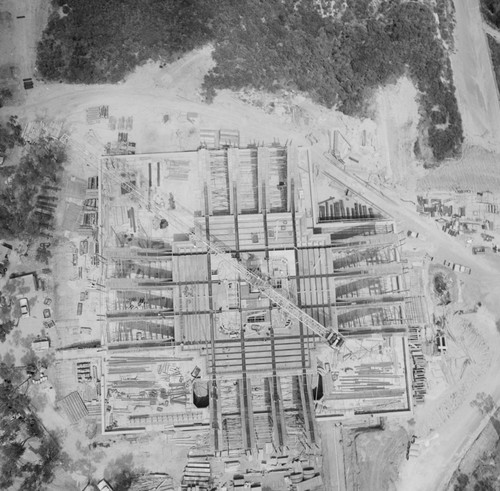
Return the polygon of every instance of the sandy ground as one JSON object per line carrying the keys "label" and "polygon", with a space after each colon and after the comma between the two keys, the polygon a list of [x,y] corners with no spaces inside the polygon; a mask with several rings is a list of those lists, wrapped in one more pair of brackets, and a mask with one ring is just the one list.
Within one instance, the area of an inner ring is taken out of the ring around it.
{"label": "sandy ground", "polygon": [[[467,450],[489,421],[489,416],[483,416],[477,409],[470,406],[470,402],[475,399],[477,393],[484,392],[491,395],[497,404],[500,400],[500,386],[497,375],[500,368],[500,358],[498,351],[500,344],[500,337],[495,325],[495,319],[499,316],[498,306],[496,310],[483,311],[481,322],[481,335],[491,349],[493,355],[486,371],[477,373],[473,386],[466,391],[457,391],[454,399],[458,399],[456,404],[455,411],[444,424],[439,425],[439,418],[430,419],[429,423],[435,426],[429,437],[435,437],[423,451],[419,457],[408,461],[402,467],[397,489],[402,491],[411,490],[440,490],[444,488]],[[489,307],[493,309],[491,302]]]}
{"label": "sandy ground", "polygon": [[[459,467],[455,473],[454,477],[446,491],[451,491],[455,488],[453,486],[457,483],[456,478],[460,474],[471,476],[479,465],[491,464],[494,465],[494,459],[496,460],[497,445],[499,440],[498,427],[498,410],[485,427],[485,429],[469,449],[460,463]],[[481,479],[481,473],[479,473],[477,481]],[[485,453],[488,456],[485,458]]]}
{"label": "sandy ground", "polygon": [[465,140],[461,157],[444,163],[437,169],[420,178],[417,187],[420,192],[435,189],[450,191],[459,189],[463,190],[500,192],[500,174],[498,170],[498,164],[500,148],[500,109],[499,96],[485,31],[498,37],[499,33],[483,22],[479,10],[479,0],[455,0],[456,14],[455,45],[457,50],[451,57],[458,102],[463,121]]}
{"label": "sandy ground", "polygon": [[[35,55],[36,45],[47,21],[50,9],[50,0],[0,0],[0,57],[0,83],[5,84],[16,92],[15,100],[23,102],[25,95],[22,78],[36,78]],[[25,18],[16,18],[23,15]]]}
{"label": "sandy ground", "polygon": [[406,450],[407,436],[405,429],[395,424],[393,427],[388,427],[383,431],[367,432],[359,434],[355,439],[357,461],[356,465],[359,470],[359,490],[382,491],[398,491],[399,489],[394,485],[397,478],[397,471],[399,465],[404,458],[404,454]]}
{"label": "sandy ground", "polygon": [[[476,410],[468,405],[468,401],[474,398],[477,392],[483,391],[491,394],[497,401],[500,394],[500,381],[497,376],[500,365],[500,336],[495,326],[495,320],[500,318],[500,308],[497,301],[500,290],[500,261],[496,258],[481,258],[474,256],[461,244],[441,231],[433,220],[422,217],[415,214],[413,205],[403,202],[393,189],[384,189],[383,193],[370,187],[337,169],[337,176],[354,190],[392,214],[398,224],[400,230],[416,230],[425,238],[424,249],[434,256],[435,263],[442,263],[446,259],[473,267],[471,276],[459,275],[459,281],[463,282],[463,301],[469,305],[480,300],[484,303],[481,316],[474,324],[479,328],[481,337],[494,355],[487,370],[476,378],[477,383],[468,391],[459,394],[458,403],[452,408],[455,412],[438,431],[441,436],[417,459],[412,459],[404,464],[400,478],[396,485],[397,490],[441,490],[448,477],[447,470],[453,471],[460,459],[460,452],[470,444],[470,436],[481,430],[482,417]],[[316,153],[316,161],[321,161],[320,155]]]}
{"label": "sandy ground", "polygon": [[417,184],[417,190],[423,193],[432,190],[436,191],[441,190],[445,191],[468,190],[472,192],[490,191],[496,193],[500,192],[500,173],[498,168],[499,154],[482,148],[477,146],[470,146],[465,143],[462,157],[458,160],[445,162],[438,168],[431,171],[424,177],[419,180]]}
{"label": "sandy ground", "polygon": [[496,151],[500,150],[500,106],[494,73],[491,62],[490,55],[479,9],[479,0],[455,0],[456,17],[455,38],[456,52],[451,58],[459,106],[463,121],[465,135],[468,142]]}
{"label": "sandy ground", "polygon": [[330,421],[324,421],[317,424],[321,433],[321,439],[323,456],[322,469],[325,485],[329,490],[344,491],[347,489],[345,479],[346,470],[344,466],[344,453],[342,449],[343,444],[342,431],[341,426],[336,426],[334,422]]}
{"label": "sandy ground", "polygon": [[379,146],[386,149],[385,159],[387,163],[388,177],[393,185],[404,188],[413,194],[416,187],[416,179],[425,173],[423,166],[418,164],[413,151],[414,144],[418,136],[417,128],[420,117],[418,112],[419,108],[417,101],[417,90],[409,79],[403,78],[393,85],[388,85],[376,93],[377,121],[380,137],[386,140]]}

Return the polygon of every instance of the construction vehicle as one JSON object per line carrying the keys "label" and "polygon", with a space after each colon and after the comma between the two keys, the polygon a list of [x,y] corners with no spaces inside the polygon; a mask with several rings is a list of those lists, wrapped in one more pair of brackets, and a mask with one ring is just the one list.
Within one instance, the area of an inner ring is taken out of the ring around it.
{"label": "construction vehicle", "polygon": [[[273,288],[266,277],[256,270],[250,271],[237,259],[232,257],[230,248],[218,239],[210,235],[206,238],[199,232],[192,230],[187,234],[196,247],[199,244],[204,246],[208,251],[216,256],[239,274],[241,280],[246,281],[251,287],[256,289],[272,301],[273,305],[280,308],[289,315],[301,323],[308,329],[320,336],[331,347],[338,350],[344,345],[345,339],[341,334],[331,328],[327,328],[306,313],[284,296]],[[166,220],[174,225],[180,230],[184,230],[187,226],[173,214],[168,214],[155,203],[145,198],[140,192],[134,183],[121,177],[117,172],[102,165],[102,172],[120,185],[122,189],[126,189],[149,211],[161,220]],[[180,208],[179,203],[176,208]]]}

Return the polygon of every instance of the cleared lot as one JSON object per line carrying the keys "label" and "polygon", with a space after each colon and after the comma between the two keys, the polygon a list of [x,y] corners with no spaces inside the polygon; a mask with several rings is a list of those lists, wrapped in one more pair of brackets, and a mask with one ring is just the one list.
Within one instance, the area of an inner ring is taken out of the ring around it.
{"label": "cleared lot", "polygon": [[482,21],[479,6],[479,0],[455,0],[456,17],[455,38],[456,53],[452,55],[451,60],[457,92],[457,97],[463,121],[466,139],[471,143],[479,145],[496,150],[500,149],[500,136],[498,130],[500,126],[500,104],[498,98],[498,93],[486,38],[482,25]]}

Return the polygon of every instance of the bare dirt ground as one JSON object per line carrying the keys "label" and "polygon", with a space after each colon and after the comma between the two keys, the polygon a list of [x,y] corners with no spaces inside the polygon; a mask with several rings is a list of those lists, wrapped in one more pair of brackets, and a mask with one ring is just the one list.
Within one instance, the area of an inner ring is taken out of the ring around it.
{"label": "bare dirt ground", "polygon": [[418,111],[419,107],[417,101],[417,90],[409,79],[403,77],[396,84],[387,86],[379,90],[376,96],[377,120],[380,135],[385,141],[380,146],[386,150],[385,160],[387,164],[388,177],[393,186],[401,187],[413,194],[417,178],[426,173],[422,165],[418,163],[415,157],[413,148],[418,136],[417,126],[420,118]]}
{"label": "bare dirt ground", "polygon": [[15,101],[22,102],[25,97],[25,91],[22,82],[22,78],[36,78],[35,55],[36,45],[46,24],[50,9],[50,0],[0,0],[0,47],[0,83],[4,86],[8,86],[15,94]]}
{"label": "bare dirt ground", "polygon": [[[451,56],[451,60],[459,108],[462,116],[465,140],[461,157],[447,161],[438,168],[416,176],[418,180],[416,188],[418,192],[423,193],[430,190],[443,190],[447,191],[462,190],[480,191],[489,190],[493,192],[500,192],[500,174],[498,170],[498,164],[500,148],[500,107],[498,91],[486,38],[485,31],[491,33],[492,28],[483,22],[480,13],[478,0],[455,0],[456,13],[455,44],[455,51]],[[411,171],[408,178],[413,181]]]}
{"label": "bare dirt ground", "polygon": [[[453,308],[461,304],[468,307],[481,299],[483,305],[476,314],[453,316],[447,330],[451,346],[442,366],[447,385],[439,395],[417,410],[415,432],[427,441],[420,455],[404,463],[397,486],[397,490],[444,490],[452,474],[471,445],[489,422],[490,416],[484,415],[470,404],[481,391],[491,396],[497,405],[500,399],[500,387],[497,374],[500,367],[500,336],[496,325],[500,315],[498,304],[499,283],[495,277],[482,270],[480,274],[459,278],[460,296]],[[457,0],[455,4],[457,24],[455,34],[457,51],[452,60],[459,104],[463,119],[466,142],[462,158],[456,162],[452,161],[433,171],[418,183],[421,191],[439,188],[446,190],[461,189],[476,191],[486,190],[499,191],[498,150],[500,115],[497,90],[479,12],[478,2]],[[437,241],[435,250],[438,255],[443,253],[442,245]],[[492,270],[498,270],[498,265],[491,264]]]}
{"label": "bare dirt ground", "polygon": [[[496,324],[500,311],[494,299],[499,286],[485,281],[459,279],[461,292],[457,301],[452,304],[447,317],[449,321],[446,331],[448,342],[448,353],[437,363],[441,365],[446,383],[441,392],[428,399],[424,405],[416,408],[415,417],[414,433],[420,438],[429,442],[429,447],[424,446],[420,455],[404,463],[397,486],[397,490],[433,490],[443,489],[463,456],[489,419],[470,404],[480,392],[489,393],[498,404],[500,391],[497,374],[500,367],[500,337]],[[461,306],[469,307],[482,296],[486,300],[476,314],[453,315],[452,311]]]}
{"label": "bare dirt ground", "polygon": [[[433,220],[416,215],[413,206],[401,200],[399,194],[392,189],[375,190],[337,168],[336,172],[339,179],[391,214],[399,225],[400,230],[417,230],[425,239],[422,247],[434,257],[434,262],[442,264],[445,259],[472,267],[472,275],[459,275],[459,281],[463,283],[461,302],[468,307],[481,299],[483,306],[473,321],[478,337],[462,341],[473,343],[474,349],[471,356],[476,362],[472,369],[485,368],[482,359],[485,344],[492,353],[492,359],[484,372],[476,372],[468,392],[459,392],[454,396],[450,393],[450,400],[442,400],[443,408],[448,411],[445,420],[441,426],[432,428],[441,435],[416,459],[412,459],[404,464],[396,488],[400,490],[439,490],[450,476],[446,474],[450,468],[453,472],[460,459],[461,452],[471,443],[471,436],[481,431],[483,419],[477,410],[469,406],[469,402],[481,391],[491,395],[498,402],[500,394],[500,381],[497,376],[500,365],[500,336],[495,325],[496,319],[500,318],[500,308],[496,300],[500,289],[500,264],[497,258],[481,258],[474,256],[459,242],[443,233]],[[461,332],[458,326],[456,337],[460,338]],[[319,155],[315,154],[318,162],[322,160]]]}
{"label": "bare dirt ground", "polygon": [[[449,485],[445,490],[452,491],[457,483],[457,478],[461,473],[469,477],[469,490],[474,485],[474,481],[479,481],[487,475],[493,475],[496,480],[497,488],[499,483],[498,470],[498,463],[500,456],[498,452],[499,435],[498,430],[498,411],[497,411],[478,438],[472,444],[461,461]],[[479,470],[475,476],[472,474]]]}
{"label": "bare dirt ground", "polygon": [[465,139],[461,158],[450,160],[420,178],[416,189],[421,193],[431,190],[455,191],[459,190],[500,192],[500,173],[498,169],[500,146],[500,109],[499,96],[485,33],[486,26],[481,17],[478,0],[455,0],[456,13],[455,44],[456,50],[451,59],[459,108],[462,116]]}
{"label": "bare dirt ground", "polygon": [[344,463],[344,458],[342,428],[336,425],[331,421],[324,421],[319,424],[319,428],[321,433],[321,439],[323,455],[322,471],[327,489],[338,491],[344,491],[347,489],[346,482],[346,471]]}
{"label": "bare dirt ground", "polygon": [[408,436],[406,431],[402,426],[394,425],[381,431],[359,433],[355,438],[356,452],[356,465],[358,470],[359,490],[382,491],[397,491],[396,483],[398,475],[398,468],[405,455]]}
{"label": "bare dirt ground", "polygon": [[465,143],[462,158],[455,161],[454,160],[443,163],[440,167],[431,171],[424,177],[418,181],[417,189],[421,194],[431,190],[438,191],[442,190],[445,191],[468,190],[472,192],[490,191],[496,193],[500,192],[500,173],[498,168],[499,154],[476,146],[469,146]]}
{"label": "bare dirt ground", "polygon": [[455,0],[456,17],[455,38],[456,52],[451,59],[460,111],[462,116],[466,138],[470,144],[475,144],[493,150],[500,150],[500,136],[498,130],[500,126],[500,106],[496,84],[489,51],[479,8],[479,0]]}

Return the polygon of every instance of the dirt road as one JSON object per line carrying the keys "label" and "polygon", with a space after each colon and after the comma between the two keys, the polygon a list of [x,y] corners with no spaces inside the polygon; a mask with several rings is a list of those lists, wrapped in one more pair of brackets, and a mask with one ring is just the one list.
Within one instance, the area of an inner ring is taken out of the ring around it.
{"label": "dirt road", "polygon": [[492,150],[500,150],[500,106],[494,73],[479,7],[479,0],[454,0],[456,12],[455,41],[456,53],[451,56],[451,60],[457,92],[459,107],[462,116],[466,140],[470,143],[479,145]]}
{"label": "dirt road", "polygon": [[346,478],[344,464],[344,454],[342,440],[342,430],[340,426],[336,426],[333,421],[324,421],[319,423],[319,427],[321,435],[323,458],[322,472],[326,487],[330,491],[346,491]]}
{"label": "dirt road", "polygon": [[471,276],[461,275],[461,279],[468,283],[469,288],[476,296],[476,302],[480,298],[490,315],[490,322],[481,324],[481,334],[495,353],[493,361],[488,372],[483,376],[473,392],[469,393],[458,410],[439,431],[440,436],[420,458],[409,461],[404,465],[397,487],[398,491],[419,491],[442,490],[444,484],[458,464],[462,455],[472,442],[471,437],[482,429],[483,419],[477,409],[470,407],[469,402],[475,398],[476,393],[483,391],[493,396],[496,402],[500,404],[500,380],[498,376],[500,368],[500,337],[494,322],[500,317],[500,309],[498,305],[498,296],[500,292],[500,263],[473,255],[452,237],[442,232],[433,220],[417,215],[412,206],[405,203],[391,190],[387,189],[381,192],[369,187],[365,187],[360,181],[334,166],[320,153],[319,149],[313,149],[314,160],[347,185],[379,207],[388,211],[399,225],[399,230],[411,229],[420,232],[428,245],[429,252],[434,255],[434,261],[441,262],[446,259],[472,267],[473,272]]}
{"label": "dirt road", "polygon": [[432,219],[418,215],[415,210],[415,206],[402,200],[393,189],[386,188],[379,190],[336,166],[323,155],[320,148],[314,147],[312,151],[313,160],[321,169],[334,176],[357,193],[383,210],[387,211],[395,220],[398,225],[398,230],[404,232],[408,230],[418,231],[425,239],[428,244],[429,253],[434,254],[435,261],[440,262],[445,259],[471,266],[473,270],[472,277],[491,284],[500,284],[500,280],[496,277],[500,271],[500,264],[494,264],[492,269],[492,264],[483,258],[473,255],[465,247],[450,236],[442,232],[437,223]]}
{"label": "dirt road", "polygon": [[22,82],[23,78],[32,78],[36,76],[36,47],[47,21],[51,7],[51,0],[0,0],[0,44],[2,48],[0,52],[0,80],[4,84],[9,86],[13,92],[19,92],[14,100],[20,101],[24,100],[25,93]]}
{"label": "dirt road", "polygon": [[[478,392],[485,392],[492,395],[498,406],[500,399],[500,382],[497,375],[500,368],[500,361],[497,357],[489,372],[478,385],[470,396],[465,400],[460,408],[438,432],[439,435],[419,457],[406,462],[401,470],[400,479],[396,488],[400,491],[439,491],[446,488],[448,482],[467,450],[489,421],[489,416],[485,417],[476,409],[468,405]],[[500,344],[497,335],[496,346]]]}

